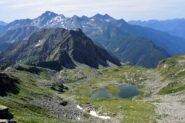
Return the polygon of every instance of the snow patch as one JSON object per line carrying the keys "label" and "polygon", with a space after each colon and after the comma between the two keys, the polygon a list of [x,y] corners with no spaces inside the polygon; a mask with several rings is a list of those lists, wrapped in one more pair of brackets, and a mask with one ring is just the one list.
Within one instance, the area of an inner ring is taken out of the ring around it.
{"label": "snow patch", "polygon": [[77,105],[77,108],[81,110],[83,110],[83,108],[81,106]]}
{"label": "snow patch", "polygon": [[107,22],[110,22],[110,20],[108,19],[104,20]]}
{"label": "snow patch", "polygon": [[89,115],[90,114],[92,116],[102,119],[110,119],[110,117],[108,116],[102,116],[98,115],[96,111],[90,111]]}
{"label": "snow patch", "polygon": [[37,44],[34,46],[37,47],[41,46],[44,42],[44,40],[39,40]]}
{"label": "snow patch", "polygon": [[50,14],[52,13],[48,13],[48,16],[52,15]]}
{"label": "snow patch", "polygon": [[[90,111],[89,115],[93,116],[94,117],[95,117],[106,120],[111,119],[111,117],[107,116],[102,116],[98,115],[96,111]],[[77,105],[77,109],[82,110],[84,112],[86,111],[79,105]],[[76,118],[79,120],[80,120],[80,117]]]}
{"label": "snow patch", "polygon": [[65,18],[61,16],[56,16],[58,17],[55,17],[52,21],[56,23],[58,23],[64,21]]}
{"label": "snow patch", "polygon": [[16,42],[15,38],[14,40],[10,41],[10,43],[12,43]]}

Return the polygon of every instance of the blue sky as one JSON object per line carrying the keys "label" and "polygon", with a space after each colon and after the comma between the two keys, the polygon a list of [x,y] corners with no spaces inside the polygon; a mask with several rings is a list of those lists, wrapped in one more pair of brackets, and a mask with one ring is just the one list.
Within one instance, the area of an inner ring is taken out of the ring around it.
{"label": "blue sky", "polygon": [[71,16],[75,14],[80,16],[83,15],[92,16],[97,13],[105,14],[106,13],[116,18],[122,18],[126,20],[138,20],[159,19],[184,18],[185,18],[185,0],[1,0],[0,3],[0,20],[4,21],[9,22],[15,19],[26,18],[34,18],[38,16],[42,13],[47,10],[57,12],[55,13],[63,14],[66,16]]}

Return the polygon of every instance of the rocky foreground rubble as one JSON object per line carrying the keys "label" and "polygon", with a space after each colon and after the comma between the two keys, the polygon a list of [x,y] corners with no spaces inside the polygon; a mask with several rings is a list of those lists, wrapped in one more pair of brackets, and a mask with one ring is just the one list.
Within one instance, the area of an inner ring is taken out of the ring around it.
{"label": "rocky foreground rubble", "polygon": [[9,109],[7,107],[3,106],[0,105],[0,123],[16,123],[16,122],[13,118],[13,114],[9,112]]}

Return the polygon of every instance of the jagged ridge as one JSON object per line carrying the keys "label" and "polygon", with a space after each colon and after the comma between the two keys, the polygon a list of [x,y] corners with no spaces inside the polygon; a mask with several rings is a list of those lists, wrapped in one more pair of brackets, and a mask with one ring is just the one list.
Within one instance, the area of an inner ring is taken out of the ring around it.
{"label": "jagged ridge", "polygon": [[19,44],[19,43],[10,48],[1,55],[1,63],[11,62],[14,63],[18,62],[36,65],[43,67],[46,67],[59,70],[63,68],[75,68],[79,63],[84,64],[85,64],[92,67],[97,68],[101,65],[104,66],[109,66],[108,62],[110,62],[117,65],[120,65],[120,62],[115,57],[111,55],[104,49],[97,46],[79,29],[74,31],[75,30],[68,30],[60,28],[54,29],[56,28],[51,28],[53,29],[44,29],[41,31],[37,32],[30,36],[30,37],[26,43]]}

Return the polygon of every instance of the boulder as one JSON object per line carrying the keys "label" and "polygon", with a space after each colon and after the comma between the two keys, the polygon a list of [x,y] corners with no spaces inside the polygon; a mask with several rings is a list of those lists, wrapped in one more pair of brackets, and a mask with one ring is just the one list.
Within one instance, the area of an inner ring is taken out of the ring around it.
{"label": "boulder", "polygon": [[13,118],[13,114],[9,112],[9,109],[5,106],[0,105],[0,123],[16,123],[16,122]]}
{"label": "boulder", "polygon": [[9,93],[17,94],[19,91],[19,87],[18,89],[17,85],[19,82],[19,80],[12,76],[7,74],[8,73],[0,73],[0,96],[7,96],[8,92]]}
{"label": "boulder", "polygon": [[12,120],[4,119],[0,119],[0,123],[17,123],[15,120],[11,119]]}
{"label": "boulder", "polygon": [[10,113],[8,108],[4,106],[0,106],[0,119],[12,119],[13,117],[14,116]]}

